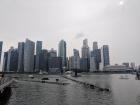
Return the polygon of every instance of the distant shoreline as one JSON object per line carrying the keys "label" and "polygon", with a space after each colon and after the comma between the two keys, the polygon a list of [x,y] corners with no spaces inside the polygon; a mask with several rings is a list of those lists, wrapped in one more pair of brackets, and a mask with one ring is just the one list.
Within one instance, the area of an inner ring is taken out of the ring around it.
{"label": "distant shoreline", "polygon": [[[125,71],[101,71],[87,72],[78,72],[81,74],[131,74],[137,71],[131,70],[127,70]],[[42,74],[30,72],[23,72],[25,73],[21,72],[4,72],[4,74],[33,74],[46,75],[54,75],[52,74],[57,75],[63,75],[60,73],[56,73]],[[0,72],[1,75],[3,72]]]}

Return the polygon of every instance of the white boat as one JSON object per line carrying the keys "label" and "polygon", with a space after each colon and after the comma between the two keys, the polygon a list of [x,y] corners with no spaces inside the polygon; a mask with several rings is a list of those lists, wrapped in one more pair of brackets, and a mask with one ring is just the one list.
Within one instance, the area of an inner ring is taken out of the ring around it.
{"label": "white boat", "polygon": [[72,74],[72,71],[66,71],[65,74]]}
{"label": "white boat", "polygon": [[48,74],[48,72],[40,70],[39,74],[41,75],[44,74]]}
{"label": "white boat", "polygon": [[34,78],[34,76],[32,75],[28,75],[29,78]]}

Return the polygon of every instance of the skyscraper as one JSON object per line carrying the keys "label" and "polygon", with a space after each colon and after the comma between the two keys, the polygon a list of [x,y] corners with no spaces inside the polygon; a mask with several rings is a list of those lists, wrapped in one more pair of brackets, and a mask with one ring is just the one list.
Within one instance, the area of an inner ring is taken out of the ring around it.
{"label": "skyscraper", "polygon": [[83,40],[82,53],[82,58],[89,58],[89,56],[90,58],[89,53],[88,40],[86,39]]}
{"label": "skyscraper", "polygon": [[48,69],[48,59],[47,55],[48,51],[44,49],[42,50],[41,51],[39,55],[39,68],[43,71],[47,71]]}
{"label": "skyscraper", "polygon": [[48,53],[48,56],[49,58],[53,57],[57,57],[57,51],[52,48]]}
{"label": "skyscraper", "polygon": [[103,69],[105,66],[110,65],[110,61],[109,52],[109,46],[107,45],[103,45],[103,47],[101,49],[101,57],[100,70],[104,70]]}
{"label": "skyscraper", "polygon": [[20,72],[24,72],[24,42],[19,42],[18,45],[18,70],[16,71]]}
{"label": "skyscraper", "polygon": [[89,67],[88,69],[89,65],[89,61],[88,60],[90,59],[86,58],[81,58],[80,61],[80,68],[81,72],[88,72],[89,71]]}
{"label": "skyscraper", "polygon": [[2,70],[3,72],[7,72],[7,64],[8,56],[8,52],[4,52],[3,65]]}
{"label": "skyscraper", "polygon": [[72,56],[70,57],[69,58],[69,70],[72,71],[74,63],[73,65],[73,56]]}
{"label": "skyscraper", "polygon": [[80,67],[80,60],[79,51],[77,49],[73,49],[74,56],[73,57],[73,69],[78,69],[79,71]]}
{"label": "skyscraper", "polygon": [[62,59],[62,66],[65,67],[66,67],[66,42],[63,40],[62,39],[59,43],[58,50],[58,57],[61,57]]}
{"label": "skyscraper", "polygon": [[7,64],[6,71],[9,72],[10,70],[10,63],[11,57],[11,53],[14,49],[12,46],[8,51],[8,52]]}
{"label": "skyscraper", "polygon": [[96,71],[95,57],[94,59],[94,57],[90,57],[90,72]]}
{"label": "skyscraper", "polygon": [[30,39],[26,39],[26,41],[24,47],[24,72],[33,72],[34,70],[34,53],[35,43],[34,42],[29,40]]}
{"label": "skyscraper", "polygon": [[101,61],[101,50],[99,49],[95,49],[97,50],[91,51],[91,57],[94,57],[96,70],[99,70],[99,64]]}
{"label": "skyscraper", "polygon": [[[101,61],[101,53],[99,48],[98,50],[98,43],[97,42],[93,42],[93,50],[91,52],[90,58],[91,57],[94,57],[95,64],[96,70],[99,70],[99,64]],[[93,59],[93,58],[92,58],[92,59]]]}
{"label": "skyscraper", "polygon": [[93,42],[93,51],[98,49],[98,43],[97,42]]}
{"label": "skyscraper", "polygon": [[37,41],[36,44],[36,53],[35,66],[35,71],[38,72],[40,68],[39,67],[39,54],[41,53],[42,47],[42,41]]}
{"label": "skyscraper", "polygon": [[18,50],[13,48],[14,47],[11,47],[8,52],[7,66],[7,70],[5,71],[10,72],[16,72],[17,71],[18,63]]}
{"label": "skyscraper", "polygon": [[3,42],[1,40],[0,43],[0,62],[1,64],[1,60],[2,50]]}
{"label": "skyscraper", "polygon": [[60,73],[62,69],[62,58],[60,57],[50,57],[48,61],[49,71],[49,73]]}

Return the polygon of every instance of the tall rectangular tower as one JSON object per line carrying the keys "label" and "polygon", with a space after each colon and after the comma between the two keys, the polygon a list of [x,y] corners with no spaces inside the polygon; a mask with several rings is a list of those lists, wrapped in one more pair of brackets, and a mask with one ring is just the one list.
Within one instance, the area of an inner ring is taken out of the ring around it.
{"label": "tall rectangular tower", "polygon": [[93,58],[91,57],[94,57],[95,65],[95,69],[98,70],[99,70],[99,64],[101,60],[100,48],[99,50],[98,47],[98,43],[97,42],[93,42],[93,51],[91,51],[91,55],[90,56],[93,61]]}
{"label": "tall rectangular tower", "polygon": [[14,47],[11,47],[8,52],[7,66],[7,72],[16,72],[17,71],[18,63],[18,50],[13,48]]}
{"label": "tall rectangular tower", "polygon": [[8,56],[8,52],[4,52],[3,65],[2,70],[3,72],[7,72],[7,64]]}
{"label": "tall rectangular tower", "polygon": [[109,52],[109,46],[107,45],[103,45],[103,47],[101,49],[101,57],[100,70],[104,70],[103,69],[105,66],[110,65],[110,61]]}
{"label": "tall rectangular tower", "polygon": [[39,65],[39,56],[41,52],[42,48],[42,41],[37,41],[36,44],[36,53],[35,66],[35,72],[39,72],[39,68],[40,70]]}
{"label": "tall rectangular tower", "polygon": [[24,72],[34,72],[34,55],[35,43],[34,42],[29,40],[30,39],[26,39],[26,41],[24,47]]}
{"label": "tall rectangular tower", "polygon": [[73,65],[74,63],[73,67],[74,69],[78,69],[79,71],[80,67],[80,60],[79,51],[77,49],[73,49],[74,56],[73,57]]}
{"label": "tall rectangular tower", "polygon": [[19,42],[18,45],[18,70],[16,71],[20,72],[24,72],[24,42]]}
{"label": "tall rectangular tower", "polygon": [[0,43],[0,62],[1,64],[1,60],[2,50],[3,42],[1,40]]}
{"label": "tall rectangular tower", "polygon": [[58,52],[58,57],[61,57],[62,59],[62,66],[65,67],[66,67],[66,42],[63,40],[62,39],[59,43]]}
{"label": "tall rectangular tower", "polygon": [[48,71],[48,58],[47,54],[48,56],[48,51],[44,49],[42,50],[41,51],[39,55],[39,68],[43,71]]}
{"label": "tall rectangular tower", "polygon": [[98,43],[97,42],[93,42],[93,51],[98,49]]}
{"label": "tall rectangular tower", "polygon": [[82,58],[89,58],[90,56],[88,55],[90,55],[89,51],[88,40],[86,39],[83,40],[82,53]]}

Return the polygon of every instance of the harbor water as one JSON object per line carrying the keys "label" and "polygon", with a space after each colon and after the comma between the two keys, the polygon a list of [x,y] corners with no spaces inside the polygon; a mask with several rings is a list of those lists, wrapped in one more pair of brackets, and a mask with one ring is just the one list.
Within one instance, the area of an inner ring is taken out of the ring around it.
{"label": "harbor water", "polygon": [[[108,88],[112,91],[108,92],[105,92],[99,91],[95,89],[86,88],[86,87],[75,82],[70,80],[68,80],[60,76],[55,75],[43,76],[49,78],[53,81],[58,77],[61,82],[68,83],[67,85],[51,84],[49,83],[33,82],[29,80],[27,75],[20,75],[18,80],[13,84],[11,97],[10,98],[6,104],[7,105],[140,105],[140,81],[135,79],[135,75],[129,74],[127,74],[128,79],[120,79],[120,76],[125,74],[92,74],[86,75],[88,74],[83,74],[82,76],[74,78],[80,81],[84,81],[90,83],[91,83],[99,87],[106,88]],[[44,77],[41,75],[34,75],[34,77],[41,80]],[[28,81],[23,81],[26,79]]]}

